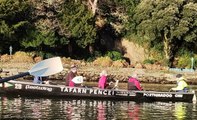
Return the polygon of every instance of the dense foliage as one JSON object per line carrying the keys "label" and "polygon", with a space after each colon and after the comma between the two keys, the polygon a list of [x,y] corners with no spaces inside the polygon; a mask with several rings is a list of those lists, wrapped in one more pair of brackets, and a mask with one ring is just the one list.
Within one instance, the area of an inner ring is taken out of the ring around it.
{"label": "dense foliage", "polygon": [[[168,61],[171,67],[175,61],[175,58],[180,57],[180,61],[178,61],[178,66],[185,67],[185,65],[181,64],[186,58],[190,59],[191,56],[186,54],[193,53],[196,55],[197,45],[197,5],[196,0],[0,0],[0,53],[8,53],[11,44],[16,52],[17,50],[30,51],[37,51],[37,53],[52,55],[61,55],[89,60],[96,59],[96,56],[107,55],[113,59],[121,59],[122,55],[121,56],[115,47],[115,41],[126,38],[143,46],[147,49],[149,49],[150,59],[154,59],[154,61],[163,60]],[[154,55],[150,53],[154,50]]]}
{"label": "dense foliage", "polygon": [[26,0],[1,0],[0,3],[0,42],[1,40],[0,48],[0,52],[4,52],[8,51],[10,45],[12,45],[14,48],[19,49],[22,47],[21,44],[21,40],[26,36],[24,35],[28,34],[26,30],[27,30],[30,24],[31,18],[31,7],[28,1]]}
{"label": "dense foliage", "polygon": [[136,7],[134,17],[133,17],[136,24],[136,35],[137,35],[141,36],[142,40],[143,41],[149,44],[150,48],[161,44],[161,46],[163,49],[165,54],[165,58],[169,60],[171,64],[174,60],[175,55],[179,48],[184,44],[191,43],[195,44],[197,41],[197,4],[193,2],[186,0],[142,0],[142,2]]}

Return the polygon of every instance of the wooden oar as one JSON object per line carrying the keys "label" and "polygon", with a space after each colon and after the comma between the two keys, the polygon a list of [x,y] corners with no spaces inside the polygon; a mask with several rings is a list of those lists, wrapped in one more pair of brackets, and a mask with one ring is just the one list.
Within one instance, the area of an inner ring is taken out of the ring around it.
{"label": "wooden oar", "polygon": [[6,82],[10,80],[16,79],[27,75],[40,76],[47,76],[55,74],[61,72],[63,69],[62,63],[60,57],[53,57],[55,58],[50,58],[42,61],[36,64],[27,72],[22,73],[17,75],[11,76],[6,78],[0,79],[0,83]]}

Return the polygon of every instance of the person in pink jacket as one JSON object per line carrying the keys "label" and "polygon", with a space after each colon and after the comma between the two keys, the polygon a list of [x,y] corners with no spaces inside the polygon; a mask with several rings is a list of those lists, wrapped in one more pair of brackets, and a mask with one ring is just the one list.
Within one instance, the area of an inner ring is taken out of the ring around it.
{"label": "person in pink jacket", "polygon": [[134,72],[132,76],[132,77],[129,78],[128,83],[128,90],[140,90],[141,92],[142,88],[138,79],[137,78],[137,73]]}
{"label": "person in pink jacket", "polygon": [[100,74],[100,78],[98,83],[98,87],[102,89],[105,89],[107,86],[107,73],[104,69]]}

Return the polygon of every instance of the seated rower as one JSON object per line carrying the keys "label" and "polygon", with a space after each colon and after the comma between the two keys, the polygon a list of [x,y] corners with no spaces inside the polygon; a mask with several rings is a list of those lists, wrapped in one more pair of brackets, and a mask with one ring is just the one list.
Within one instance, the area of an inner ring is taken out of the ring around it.
{"label": "seated rower", "polygon": [[106,70],[104,70],[100,73],[100,77],[98,83],[98,88],[103,89],[107,89],[111,86],[108,86],[112,84],[112,82],[108,83],[107,80],[108,82],[107,78],[107,74]]}
{"label": "seated rower", "polygon": [[42,77],[36,76],[35,75],[33,82],[35,84],[42,84]]}
{"label": "seated rower", "polygon": [[129,77],[128,84],[128,90],[140,90],[141,92],[142,88],[139,81],[138,82],[137,76],[138,78],[137,73],[134,72],[130,78]]}
{"label": "seated rower", "polygon": [[73,65],[71,65],[70,71],[68,73],[64,78],[66,82],[66,84],[64,85],[71,87],[75,87],[75,84],[72,80],[73,78],[77,76],[77,66]]}
{"label": "seated rower", "polygon": [[178,74],[176,75],[177,87],[174,88],[170,88],[174,91],[179,92],[188,92],[189,88],[188,89],[188,85],[185,81],[185,78],[181,75],[183,74]]}
{"label": "seated rower", "polygon": [[48,77],[45,77],[35,76],[33,82],[33,83],[38,84],[49,84],[49,82]]}

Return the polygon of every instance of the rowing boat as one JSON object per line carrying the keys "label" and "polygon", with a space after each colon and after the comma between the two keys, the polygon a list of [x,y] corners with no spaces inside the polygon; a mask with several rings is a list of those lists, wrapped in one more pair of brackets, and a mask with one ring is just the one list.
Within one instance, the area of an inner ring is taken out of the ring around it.
{"label": "rowing boat", "polygon": [[70,87],[62,85],[54,85],[40,84],[36,84],[29,82],[10,80],[12,81],[6,82],[8,83],[7,87],[1,87],[0,89],[0,93],[6,95],[11,95],[30,96],[49,97],[70,98],[80,99],[84,98],[93,99],[116,100],[136,101],[138,102],[152,102],[156,101],[173,102],[192,102],[195,96],[195,93],[191,92],[168,92],[148,91],[134,91],[119,89],[101,89],[97,88],[79,87]]}
{"label": "rowing boat", "polygon": [[34,65],[31,69],[26,72],[16,75],[1,79],[0,78],[0,83],[4,84],[0,87],[0,94],[5,95],[35,96],[44,97],[44,96],[49,97],[70,98],[74,98],[78,99],[85,98],[91,99],[118,100],[122,100],[142,102],[148,101],[149,102],[159,101],[174,102],[180,101],[181,102],[193,102],[193,100],[196,100],[195,93],[196,92],[169,92],[147,91],[135,91],[119,89],[100,89],[96,88],[80,87],[70,87],[62,85],[56,85],[38,84],[34,84],[31,82],[17,81],[13,80],[27,75],[40,76],[47,76],[55,74],[62,71],[64,69],[63,68],[60,57],[53,57],[55,58],[50,58],[42,61]]}

